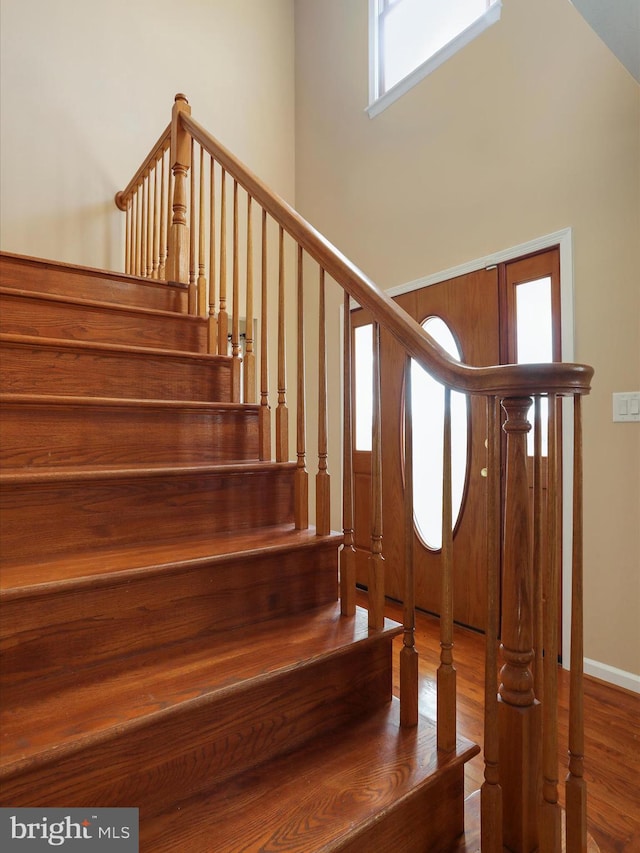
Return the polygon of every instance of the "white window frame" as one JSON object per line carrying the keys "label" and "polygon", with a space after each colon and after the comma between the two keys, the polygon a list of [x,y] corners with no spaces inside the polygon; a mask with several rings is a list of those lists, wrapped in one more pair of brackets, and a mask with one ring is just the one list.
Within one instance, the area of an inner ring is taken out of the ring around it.
{"label": "white window frame", "polygon": [[369,0],[369,104],[366,109],[370,118],[374,118],[461,49],[496,22],[500,20],[502,4],[502,0],[495,0],[486,11],[455,37],[382,95],[379,91],[380,77],[380,45],[378,36],[379,0]]}

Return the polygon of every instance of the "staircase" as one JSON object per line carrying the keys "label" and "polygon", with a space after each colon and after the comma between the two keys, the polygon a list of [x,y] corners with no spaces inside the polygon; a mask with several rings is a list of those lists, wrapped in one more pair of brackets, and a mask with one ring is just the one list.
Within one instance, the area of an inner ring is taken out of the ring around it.
{"label": "staircase", "polygon": [[479,749],[459,738],[453,751],[437,750],[434,723],[421,717],[417,726],[399,727],[398,701],[392,698],[392,642],[403,627],[387,620],[379,630],[369,630],[366,610],[342,616],[338,599],[338,556],[343,534],[294,528],[296,463],[260,461],[258,404],[232,402],[232,358],[207,353],[207,320],[188,313],[189,286],[4,254],[0,256],[2,411],[1,471],[2,531],[2,739],[0,804],[4,806],[139,807],[141,851],[235,852],[240,851],[402,853],[451,850],[463,829],[463,766]]}

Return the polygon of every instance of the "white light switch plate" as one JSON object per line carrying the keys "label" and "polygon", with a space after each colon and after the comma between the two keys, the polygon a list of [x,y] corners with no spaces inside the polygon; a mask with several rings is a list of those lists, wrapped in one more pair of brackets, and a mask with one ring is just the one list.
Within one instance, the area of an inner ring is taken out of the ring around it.
{"label": "white light switch plate", "polygon": [[640,422],[640,392],[618,392],[613,394],[613,422]]}

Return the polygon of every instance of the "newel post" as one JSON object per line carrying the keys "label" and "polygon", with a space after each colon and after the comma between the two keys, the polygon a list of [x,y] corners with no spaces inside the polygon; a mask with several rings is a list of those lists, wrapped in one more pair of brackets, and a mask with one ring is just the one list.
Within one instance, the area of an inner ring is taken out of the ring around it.
{"label": "newel post", "polygon": [[189,135],[182,126],[179,113],[191,114],[191,108],[183,94],[177,94],[173,105],[171,127],[170,163],[174,178],[173,187],[172,212],[168,243],[167,280],[186,283],[189,281],[189,229],[187,223],[187,177],[191,164],[191,144]]}
{"label": "newel post", "polygon": [[503,840],[506,847],[516,853],[530,853],[538,848],[537,828],[538,787],[541,737],[541,707],[535,698],[532,668],[533,656],[533,584],[532,543],[527,466],[527,434],[531,427],[526,416],[533,400],[525,398],[506,398],[501,403],[506,415],[504,430],[507,436],[504,526],[503,579],[501,650],[504,663],[500,672],[499,700],[499,733],[500,781],[503,797]]}

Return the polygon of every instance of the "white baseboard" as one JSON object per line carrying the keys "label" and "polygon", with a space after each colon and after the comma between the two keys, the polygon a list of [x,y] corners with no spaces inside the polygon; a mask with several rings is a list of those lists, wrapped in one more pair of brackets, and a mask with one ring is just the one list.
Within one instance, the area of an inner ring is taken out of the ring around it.
{"label": "white baseboard", "polygon": [[640,694],[640,675],[634,674],[600,662],[585,658],[584,661],[584,673],[609,683]]}

